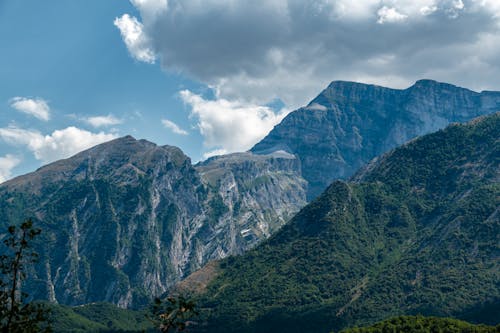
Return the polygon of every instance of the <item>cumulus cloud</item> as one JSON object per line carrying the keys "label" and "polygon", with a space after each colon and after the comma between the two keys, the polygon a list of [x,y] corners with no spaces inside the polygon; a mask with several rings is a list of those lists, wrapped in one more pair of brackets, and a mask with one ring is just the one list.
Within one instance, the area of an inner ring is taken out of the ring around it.
{"label": "cumulus cloud", "polygon": [[190,134],[186,131],[182,129],[175,123],[167,119],[162,119],[162,123],[166,128],[170,129],[173,133],[181,135],[187,135]]}
{"label": "cumulus cloud", "polygon": [[47,102],[43,99],[39,98],[34,98],[34,99],[23,97],[15,97],[10,100],[10,106],[20,112],[26,113],[39,119],[47,122],[50,118],[50,109]]}
{"label": "cumulus cloud", "polygon": [[196,119],[198,128],[204,139],[204,145],[208,148],[217,149],[205,156],[222,153],[227,153],[247,150],[260,140],[286,115],[286,111],[276,113],[268,107],[243,103],[235,101],[231,101],[221,98],[214,100],[206,100],[201,96],[193,93],[188,90],[184,90],[180,92],[181,99],[191,108],[191,116]]}
{"label": "cumulus cloud", "polygon": [[116,138],[116,134],[110,134],[102,132],[94,133],[71,126],[61,130],[55,130],[52,134],[44,135],[37,131],[24,129],[15,127],[0,128],[0,138],[9,143],[24,146],[34,154],[35,158],[45,163],[51,162],[60,159],[69,157],[81,151],[103,142]]}
{"label": "cumulus cloud", "polygon": [[85,118],[84,121],[91,125],[92,126],[97,128],[100,127],[111,126],[120,124],[123,122],[122,119],[117,118],[112,115],[109,115],[105,116],[97,116]]}
{"label": "cumulus cloud", "polygon": [[12,169],[18,165],[21,161],[19,158],[10,154],[8,154],[3,157],[0,157],[0,183],[1,183],[9,179],[12,175]]}
{"label": "cumulus cloud", "polygon": [[385,6],[383,6],[383,7],[379,9],[377,13],[379,18],[378,17],[377,23],[381,24],[388,23],[392,23],[404,21],[408,18],[408,15],[403,14],[399,12],[398,12],[396,8],[392,8]]}
{"label": "cumulus cloud", "polygon": [[[370,83],[385,84],[394,87],[404,87],[423,77],[450,82],[475,89],[498,89],[500,82],[500,60],[486,57],[481,46],[487,35],[496,36],[500,34],[500,6],[497,0],[268,0],[243,1],[223,0],[176,0],[147,2],[149,1],[131,1],[140,10],[142,22],[126,14],[114,22],[120,29],[131,54],[144,54],[135,58],[152,63],[156,56],[165,70],[179,72],[215,88],[220,98],[262,105],[276,98],[281,98],[289,108],[304,105],[332,80],[359,80],[370,78]],[[474,71],[460,64],[474,63]],[[500,45],[496,45],[495,52],[500,53]]]}
{"label": "cumulus cloud", "polygon": [[134,59],[148,63],[154,63],[156,58],[154,51],[151,47],[149,38],[143,30],[143,25],[136,18],[124,13],[121,17],[114,19],[114,24],[120,31],[123,40],[128,50]]}

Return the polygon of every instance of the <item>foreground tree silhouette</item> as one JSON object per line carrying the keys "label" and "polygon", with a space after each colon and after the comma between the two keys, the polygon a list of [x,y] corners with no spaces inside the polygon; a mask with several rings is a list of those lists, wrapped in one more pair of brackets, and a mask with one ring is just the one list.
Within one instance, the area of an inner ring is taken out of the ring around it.
{"label": "foreground tree silhouette", "polygon": [[0,274],[0,328],[2,333],[33,332],[52,332],[51,328],[48,322],[48,311],[40,304],[36,304],[25,302],[29,295],[21,290],[21,283],[26,277],[25,266],[36,262],[38,258],[38,254],[31,249],[31,242],[35,237],[41,233],[41,230],[34,228],[32,220],[28,219],[19,226],[9,226],[7,236],[3,241],[6,248],[0,249]]}
{"label": "foreground tree silhouette", "polygon": [[173,332],[178,332],[185,331],[187,327],[193,323],[190,319],[194,316],[198,315],[194,301],[190,300],[183,296],[168,296],[164,302],[159,298],[155,298],[152,308],[152,317],[149,318],[162,333]]}

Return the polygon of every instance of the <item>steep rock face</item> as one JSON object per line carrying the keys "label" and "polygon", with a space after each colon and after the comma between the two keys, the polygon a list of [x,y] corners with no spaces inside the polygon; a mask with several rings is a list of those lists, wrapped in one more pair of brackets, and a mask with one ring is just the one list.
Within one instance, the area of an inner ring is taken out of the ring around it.
{"label": "steep rock face", "polygon": [[302,207],[306,204],[306,182],[300,175],[300,161],[294,156],[281,151],[268,155],[257,155],[249,153],[236,153],[228,155],[215,157],[197,165],[196,168],[204,182],[216,193],[215,198],[220,202],[212,201],[212,205],[218,205],[225,207],[218,218],[218,223],[213,227],[215,231],[214,236],[226,240],[225,253],[239,253],[250,248],[261,240],[268,237],[277,230]]}
{"label": "steep rock face", "polygon": [[191,251],[192,236],[200,226],[204,210],[203,204],[204,188],[189,159],[177,148],[168,146],[160,147],[146,141],[137,141],[130,136],[95,147],[66,160],[59,161],[44,167],[34,173],[14,179],[4,184],[0,190],[2,201],[2,220],[15,221],[27,216],[33,216],[40,221],[43,231],[43,242],[40,246],[42,261],[34,280],[41,283],[35,287],[35,297],[45,297],[66,304],[80,304],[103,300],[126,306],[143,301],[145,297],[162,293],[168,285],[179,278],[188,267]]}
{"label": "steep rock face", "polygon": [[486,92],[478,93],[451,85],[430,80],[421,80],[408,89],[400,90],[351,82],[334,81],[319,95],[305,107],[292,112],[261,141],[252,148],[252,152],[265,154],[278,150],[283,150],[296,155],[301,159],[302,175],[309,182],[308,200],[317,196],[335,179],[347,179],[359,168],[375,157],[415,137],[443,128],[451,122],[464,122],[478,116],[491,113],[500,110],[500,92]]}
{"label": "steep rock face", "polygon": [[[252,162],[250,154],[244,154],[248,158],[229,163],[233,170],[227,172],[218,160],[213,167],[209,161],[198,167],[203,178],[179,148],[159,145],[127,136],[95,147],[67,159],[50,164],[30,174],[13,179],[0,186],[0,219],[4,225],[16,223],[31,215],[43,230],[42,238],[37,246],[41,259],[36,269],[30,275],[27,286],[32,296],[70,305],[106,300],[125,308],[144,303],[153,296],[161,294],[172,284],[209,261],[245,251],[283,224],[287,217],[305,204],[305,192],[301,186],[306,183],[298,174],[298,160],[291,156],[280,158],[257,156]],[[221,171],[221,178],[212,186],[204,177],[209,174],[213,180],[215,170]],[[231,180],[238,188],[233,190]]]}
{"label": "steep rock face", "polygon": [[[301,210],[295,217],[268,240],[242,256],[220,261],[210,283],[205,280],[198,303],[206,317],[202,332],[328,332],[405,314],[463,317],[476,320],[494,312],[500,302],[500,250],[499,246],[500,168],[500,146],[499,142],[500,112],[462,125],[452,125],[443,130],[417,139],[394,150],[373,162],[349,182],[335,181],[315,200]],[[493,324],[499,323],[497,317],[487,319]]]}

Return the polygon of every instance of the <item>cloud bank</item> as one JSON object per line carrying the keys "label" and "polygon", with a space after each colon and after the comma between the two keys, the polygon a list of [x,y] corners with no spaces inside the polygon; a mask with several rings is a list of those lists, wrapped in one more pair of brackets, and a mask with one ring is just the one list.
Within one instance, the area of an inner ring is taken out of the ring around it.
{"label": "cloud bank", "polygon": [[239,151],[245,151],[249,149],[262,138],[278,123],[279,123],[288,112],[284,110],[279,113],[275,113],[271,108],[263,106],[245,104],[220,98],[216,100],[206,100],[202,96],[195,94],[188,90],[184,90],[180,92],[181,99],[191,108],[191,117],[196,119],[197,126],[204,139],[204,146],[214,150],[204,155],[205,158],[215,155]]}
{"label": "cloud bank", "polygon": [[45,163],[52,162],[56,160],[69,157],[81,151],[89,148],[93,146],[116,138],[116,134],[109,134],[102,132],[94,133],[71,126],[60,130],[55,130],[52,134],[44,135],[37,131],[24,129],[15,127],[0,128],[0,138],[11,144],[20,145],[24,146],[34,154],[35,158]]}
{"label": "cloud bank", "polygon": [[120,29],[129,50],[140,61],[151,62],[157,59],[165,70],[183,73],[216,89],[223,99],[245,101],[262,105],[275,98],[281,98],[289,108],[304,105],[332,80],[338,79],[362,81],[395,87],[406,87],[419,78],[430,78],[476,89],[497,89],[500,85],[500,53],[500,3],[495,0],[268,0],[243,1],[223,0],[172,0],[166,1],[132,0],[141,14],[141,21],[126,14],[114,22]]}

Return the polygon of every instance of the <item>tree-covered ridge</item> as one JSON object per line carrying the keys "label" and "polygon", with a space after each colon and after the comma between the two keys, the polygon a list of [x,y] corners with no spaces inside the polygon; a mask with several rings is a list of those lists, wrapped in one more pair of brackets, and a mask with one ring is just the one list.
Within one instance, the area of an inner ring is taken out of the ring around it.
{"label": "tree-covered ridge", "polygon": [[367,327],[345,329],[339,333],[381,333],[392,332],[419,333],[493,333],[500,332],[500,326],[495,327],[483,325],[475,325],[459,320],[448,318],[429,317],[417,316],[401,316],[399,317],[383,321]]}
{"label": "tree-covered ridge", "polygon": [[[500,272],[499,263],[500,249],[498,208],[500,201],[498,133],[500,129],[500,113],[463,125],[454,125],[436,133],[423,137],[395,150],[372,164],[351,182],[335,182],[316,200],[306,207],[287,225],[271,239],[242,257],[230,258],[221,262],[221,270],[199,302],[206,316],[208,331],[267,332],[326,332],[356,325],[361,325],[404,314],[417,314],[461,317],[473,312],[480,318],[498,305],[500,298]],[[495,325],[499,318],[489,318]]]}

